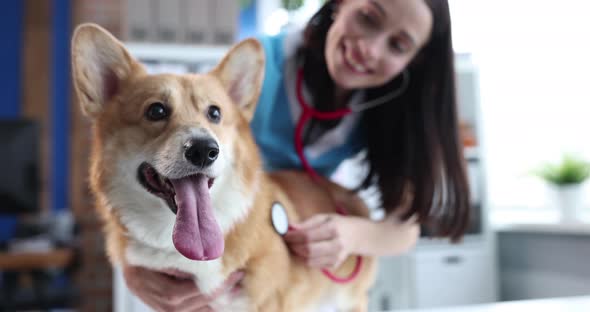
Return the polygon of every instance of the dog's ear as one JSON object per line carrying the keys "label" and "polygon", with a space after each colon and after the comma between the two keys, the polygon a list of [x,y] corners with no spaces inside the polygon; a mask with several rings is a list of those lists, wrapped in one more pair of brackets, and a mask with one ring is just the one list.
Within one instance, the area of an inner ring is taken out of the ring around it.
{"label": "dog's ear", "polygon": [[122,83],[132,75],[145,72],[141,64],[135,61],[121,43],[107,31],[98,25],[89,23],[78,26],[73,34],[71,55],[72,63],[72,70],[74,87],[83,112],[88,116],[95,117],[102,109],[104,105],[116,95]]}
{"label": "dog's ear", "polygon": [[252,118],[262,85],[264,73],[264,52],[261,43],[254,39],[246,39],[235,45],[226,55],[219,64],[212,72],[221,82],[230,97],[233,101],[242,111],[248,121]]}

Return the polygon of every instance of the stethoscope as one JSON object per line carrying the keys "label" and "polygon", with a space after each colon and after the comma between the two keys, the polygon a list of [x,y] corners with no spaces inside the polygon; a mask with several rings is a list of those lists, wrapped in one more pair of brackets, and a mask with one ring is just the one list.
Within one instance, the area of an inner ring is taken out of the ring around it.
{"label": "stethoscope", "polygon": [[[304,169],[311,178],[319,184],[320,176],[310,165],[304,153],[303,134],[303,130],[306,123],[312,118],[320,120],[331,120],[341,118],[353,112],[349,107],[329,112],[325,112],[319,111],[308,105],[303,96],[303,72],[300,68],[297,73],[296,88],[296,95],[302,109],[299,119],[296,126],[294,139],[296,151],[302,164]],[[360,255],[356,257],[356,262],[352,272],[347,277],[340,277],[335,275],[327,269],[322,269],[323,274],[336,283],[346,283],[354,280],[361,270],[363,259]],[[347,211],[332,198],[336,212],[341,215],[348,215]]]}
{"label": "stethoscope", "polygon": [[[320,176],[310,165],[304,153],[303,134],[303,130],[305,125],[312,117],[321,120],[329,120],[341,118],[351,113],[352,109],[346,108],[330,112],[323,112],[316,110],[306,103],[302,93],[303,76],[303,72],[300,68],[297,73],[296,86],[296,91],[297,99],[302,109],[299,119],[296,125],[294,139],[296,151],[304,169],[314,182],[319,183]],[[273,225],[279,234],[283,235],[289,230],[295,229],[288,223],[287,216],[282,206],[278,203],[274,203],[271,210],[271,217]],[[321,272],[331,280],[337,283],[346,283],[355,279],[361,269],[363,260],[361,256],[357,256],[356,262],[352,272],[347,277],[340,277],[335,275],[327,269],[322,269]],[[344,209],[332,198],[336,212],[342,215],[347,215],[347,211]]]}
{"label": "stethoscope", "polygon": [[[352,106],[328,112],[319,111],[310,106],[305,99],[303,95],[303,71],[300,67],[297,72],[296,83],[296,96],[302,110],[295,129],[294,140],[295,149],[304,169],[311,178],[319,185],[320,175],[312,168],[307,159],[304,152],[303,135],[303,130],[306,123],[313,118],[320,120],[332,120],[342,118],[354,112],[359,112],[376,106],[384,103],[398,96],[404,92],[408,86],[409,82],[409,73],[406,69],[402,73],[403,80],[400,88],[393,91],[381,97],[362,104],[363,105]],[[284,235],[288,230],[295,229],[288,224],[288,219],[284,208],[278,203],[274,203],[271,210],[271,217],[273,225],[279,234]],[[340,277],[335,275],[327,269],[322,269],[322,273],[331,280],[337,283],[347,283],[354,280],[360,272],[363,264],[363,258],[358,254],[353,270],[348,276]],[[347,211],[332,198],[336,212],[342,215],[348,215]]]}

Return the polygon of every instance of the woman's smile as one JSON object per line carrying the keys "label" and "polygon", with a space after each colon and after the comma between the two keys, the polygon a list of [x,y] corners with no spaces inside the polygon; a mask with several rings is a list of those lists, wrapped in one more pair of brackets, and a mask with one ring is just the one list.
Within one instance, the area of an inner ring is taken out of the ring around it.
{"label": "woman's smile", "polygon": [[365,61],[357,50],[350,44],[343,42],[341,46],[342,58],[342,63],[346,66],[348,70],[356,74],[363,75],[367,75],[372,73],[373,71],[367,66]]}

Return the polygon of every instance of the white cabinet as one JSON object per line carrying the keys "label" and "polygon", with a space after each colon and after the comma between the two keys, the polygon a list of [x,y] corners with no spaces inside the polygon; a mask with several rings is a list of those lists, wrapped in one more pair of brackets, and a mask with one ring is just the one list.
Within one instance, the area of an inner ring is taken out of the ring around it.
{"label": "white cabinet", "polygon": [[413,307],[420,308],[426,308],[444,306],[474,304],[495,301],[496,293],[493,272],[493,256],[490,251],[478,246],[472,248],[460,246],[436,250],[421,250],[411,255],[413,266],[414,279],[413,283],[415,291],[413,300]]}
{"label": "white cabinet", "polygon": [[407,256],[398,257],[382,258],[379,261],[379,268],[375,283],[369,293],[369,311],[388,311],[394,309],[405,308],[410,306],[410,299],[413,287],[410,287],[409,283],[411,279],[411,262]]}
{"label": "white cabinet", "polygon": [[370,294],[370,311],[385,311],[398,309],[419,308],[429,308],[493,302],[497,300],[497,284],[495,272],[495,256],[490,244],[479,242],[471,242],[460,245],[432,245],[426,242],[423,247],[419,245],[415,251],[404,256],[381,259],[377,280]]}

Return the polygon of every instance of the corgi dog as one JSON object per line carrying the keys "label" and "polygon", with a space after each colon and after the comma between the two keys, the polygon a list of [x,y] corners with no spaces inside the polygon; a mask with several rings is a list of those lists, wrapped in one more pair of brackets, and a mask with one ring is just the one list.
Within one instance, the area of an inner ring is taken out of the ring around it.
{"label": "corgi dog", "polygon": [[[82,111],[92,123],[92,146],[90,164],[90,188],[96,200],[96,208],[103,222],[109,259],[115,267],[128,264],[165,272],[177,272],[194,280],[199,290],[205,294],[212,294],[232,272],[242,271],[244,275],[237,288],[216,298],[211,307],[219,311],[312,311],[328,302],[340,311],[365,311],[368,304],[367,292],[374,280],[376,260],[365,256],[362,270],[352,283],[336,284],[316,269],[309,268],[300,260],[291,256],[282,238],[271,225],[271,207],[275,202],[281,203],[291,221],[299,221],[314,214],[333,212],[332,198],[339,198],[352,215],[367,216],[368,210],[361,200],[348,191],[326,180],[322,182],[329,192],[315,186],[308,176],[299,172],[266,173],[249,125],[254,113],[264,76],[264,53],[261,45],[256,39],[247,39],[233,46],[215,68],[208,73],[179,75],[167,74],[149,75],[141,63],[134,59],[121,42],[101,27],[93,24],[84,24],[77,27],[72,38],[72,71],[74,87]],[[353,269],[355,257],[351,257],[332,273],[344,276]],[[307,207],[303,213],[293,207]]]}

